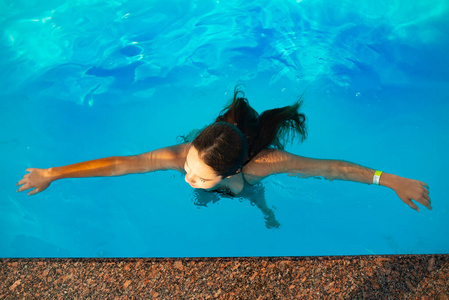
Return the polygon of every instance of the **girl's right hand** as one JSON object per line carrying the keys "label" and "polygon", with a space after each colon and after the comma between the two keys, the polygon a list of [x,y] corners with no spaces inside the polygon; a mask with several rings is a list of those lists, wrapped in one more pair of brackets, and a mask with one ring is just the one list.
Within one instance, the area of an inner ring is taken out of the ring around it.
{"label": "girl's right hand", "polygon": [[30,189],[34,189],[28,192],[28,196],[34,195],[38,193],[43,191],[51,184],[52,180],[49,173],[49,169],[29,168],[25,170],[31,173],[29,173],[24,175],[23,177],[16,185],[21,187],[16,192],[21,192]]}

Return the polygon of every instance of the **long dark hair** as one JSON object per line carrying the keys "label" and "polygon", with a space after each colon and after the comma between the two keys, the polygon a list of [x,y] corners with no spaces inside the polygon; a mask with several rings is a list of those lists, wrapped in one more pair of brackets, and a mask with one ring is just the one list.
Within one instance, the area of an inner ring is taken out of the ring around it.
{"label": "long dark hair", "polygon": [[285,144],[292,141],[297,135],[302,143],[307,136],[307,132],[305,123],[306,119],[305,114],[298,112],[302,104],[301,97],[294,105],[267,110],[260,115],[250,106],[240,86],[234,87],[234,97],[230,105],[223,109],[219,114],[214,123],[208,126],[193,140],[192,144],[198,151],[200,156],[205,163],[210,166],[220,175],[224,177],[237,173],[243,165],[247,163],[263,149],[271,148],[284,149]]}

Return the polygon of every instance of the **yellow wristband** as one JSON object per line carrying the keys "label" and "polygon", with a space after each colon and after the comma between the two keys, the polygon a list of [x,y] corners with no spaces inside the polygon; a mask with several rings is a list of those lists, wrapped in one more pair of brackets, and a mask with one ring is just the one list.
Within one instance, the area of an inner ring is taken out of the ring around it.
{"label": "yellow wristband", "polygon": [[380,175],[381,177],[382,171],[377,170],[377,172],[376,170],[373,178],[373,184],[379,185]]}

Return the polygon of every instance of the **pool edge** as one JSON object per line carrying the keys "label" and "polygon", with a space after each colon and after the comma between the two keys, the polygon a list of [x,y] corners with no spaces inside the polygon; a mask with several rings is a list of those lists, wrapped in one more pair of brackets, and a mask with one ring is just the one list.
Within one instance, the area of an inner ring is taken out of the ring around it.
{"label": "pool edge", "polygon": [[0,299],[34,298],[96,298],[108,296],[124,298],[165,299],[239,299],[290,299],[297,298],[306,299],[329,298],[352,299],[377,298],[413,299],[417,298],[440,299],[449,299],[449,255],[397,255],[290,257],[228,257],[206,258],[0,258]]}

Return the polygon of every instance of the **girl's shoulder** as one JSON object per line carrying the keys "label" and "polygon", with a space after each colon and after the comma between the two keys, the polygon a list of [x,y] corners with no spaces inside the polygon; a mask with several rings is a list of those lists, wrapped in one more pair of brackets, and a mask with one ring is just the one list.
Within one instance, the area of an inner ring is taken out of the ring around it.
{"label": "girl's shoulder", "polygon": [[190,148],[190,143],[184,143],[162,148],[142,154],[141,156],[146,157],[153,163],[156,161],[160,169],[172,169],[177,170],[183,172],[184,170],[184,165],[186,160],[187,154]]}
{"label": "girl's shoulder", "polygon": [[270,175],[277,173],[279,168],[279,164],[285,161],[286,155],[287,152],[281,150],[275,149],[263,149],[244,166],[242,171],[245,179],[248,183],[253,184]]}
{"label": "girl's shoulder", "polygon": [[177,156],[182,157],[186,157],[189,150],[191,146],[191,142],[187,142],[189,143],[184,143],[176,145],[171,147],[176,154]]}
{"label": "girl's shoulder", "polygon": [[169,148],[172,150],[175,157],[176,162],[180,169],[184,170],[184,166],[189,149],[190,149],[191,143],[189,142],[190,143],[185,143],[176,145]]}

